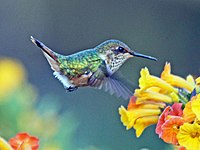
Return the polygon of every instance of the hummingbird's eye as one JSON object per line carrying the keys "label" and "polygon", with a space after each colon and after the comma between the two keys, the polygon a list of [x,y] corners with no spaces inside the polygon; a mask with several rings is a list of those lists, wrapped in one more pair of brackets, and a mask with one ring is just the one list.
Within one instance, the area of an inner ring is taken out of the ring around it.
{"label": "hummingbird's eye", "polygon": [[126,52],[124,48],[122,47],[117,47],[117,51],[119,51],[121,53],[125,53]]}

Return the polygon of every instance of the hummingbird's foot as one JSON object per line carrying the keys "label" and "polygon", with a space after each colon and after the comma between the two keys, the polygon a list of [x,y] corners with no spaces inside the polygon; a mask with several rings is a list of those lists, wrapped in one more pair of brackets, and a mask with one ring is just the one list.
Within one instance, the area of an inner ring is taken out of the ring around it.
{"label": "hummingbird's foot", "polygon": [[78,89],[78,87],[74,87],[71,86],[65,89],[67,90],[65,91],[72,92]]}

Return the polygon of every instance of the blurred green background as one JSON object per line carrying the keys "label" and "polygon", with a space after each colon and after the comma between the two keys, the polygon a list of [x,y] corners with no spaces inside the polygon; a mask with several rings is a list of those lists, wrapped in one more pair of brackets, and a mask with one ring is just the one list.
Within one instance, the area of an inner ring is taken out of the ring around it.
{"label": "blurred green background", "polygon": [[[87,149],[94,150],[138,150],[142,148],[147,148],[151,150],[167,149],[168,146],[162,142],[154,132],[154,126],[147,129],[139,139],[136,138],[134,130],[127,131],[120,121],[117,108],[121,105],[127,105],[128,102],[110,95],[108,93],[90,88],[81,88],[75,92],[70,93],[66,93],[63,87],[53,76],[49,65],[41,52],[30,40],[31,35],[37,38],[54,50],[59,53],[67,55],[81,50],[94,47],[107,39],[118,39],[124,42],[134,50],[141,53],[157,57],[159,61],[155,62],[138,58],[130,60],[123,66],[120,72],[137,87],[140,69],[146,65],[152,74],[159,75],[166,61],[171,62],[173,73],[180,75],[184,77],[189,74],[197,76],[200,74],[200,0],[103,0],[99,1],[89,0],[61,0],[57,1],[53,0],[9,0],[5,1],[1,0],[0,11],[0,59],[6,57],[19,60],[25,67],[27,79],[23,85],[22,85],[4,99],[12,99],[0,104],[0,118],[7,122],[16,121],[17,127],[14,127],[13,123],[9,126],[0,120],[0,134],[8,139],[19,131],[24,130],[34,134],[40,138],[43,149],[51,150],[45,147],[45,143],[55,144],[51,146],[52,150],[62,149],[83,150]],[[35,130],[32,129],[32,124],[28,126],[29,122],[39,119],[40,124],[35,126]],[[23,117],[16,117],[20,110]],[[4,132],[11,128],[11,132]],[[9,109],[15,111],[10,113]],[[42,125],[44,127],[39,130]]]}

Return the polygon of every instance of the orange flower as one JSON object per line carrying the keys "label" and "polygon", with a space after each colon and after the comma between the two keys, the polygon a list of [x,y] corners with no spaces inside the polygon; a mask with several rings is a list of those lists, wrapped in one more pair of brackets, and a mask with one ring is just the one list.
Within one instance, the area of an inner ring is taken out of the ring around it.
{"label": "orange flower", "polygon": [[37,137],[31,136],[27,133],[18,133],[17,135],[9,140],[10,145],[11,145],[14,150],[38,150],[39,146],[39,139]]}
{"label": "orange flower", "polygon": [[179,128],[180,126],[184,124],[185,120],[181,117],[183,113],[182,108],[181,110],[182,104],[180,103],[175,103],[171,106],[173,107],[167,106],[163,112],[160,116],[159,120],[156,127],[156,133],[160,135],[158,136],[163,139],[165,142],[170,143],[177,145],[178,143],[178,139],[177,141],[176,135],[178,134]]}
{"label": "orange flower", "polygon": [[168,115],[170,110],[171,110],[171,107],[169,106],[167,106],[162,113],[159,118],[158,122],[156,126],[156,130],[155,130],[157,135],[158,133],[159,135],[159,137],[161,137],[162,131],[162,125],[165,123],[167,115]]}
{"label": "orange flower", "polygon": [[184,124],[184,119],[182,117],[176,116],[170,116],[172,117],[168,119],[162,126],[162,132],[161,137],[165,142],[177,145],[178,143],[178,141],[176,137],[179,131],[179,127]]}
{"label": "orange flower", "polygon": [[158,136],[161,137],[163,129],[162,128],[163,124],[169,119],[170,119],[170,116],[182,116],[183,112],[181,108],[182,106],[182,104],[180,103],[175,103],[171,106],[173,107],[167,106],[162,113],[159,118],[159,120],[156,127],[156,133],[160,135]]}

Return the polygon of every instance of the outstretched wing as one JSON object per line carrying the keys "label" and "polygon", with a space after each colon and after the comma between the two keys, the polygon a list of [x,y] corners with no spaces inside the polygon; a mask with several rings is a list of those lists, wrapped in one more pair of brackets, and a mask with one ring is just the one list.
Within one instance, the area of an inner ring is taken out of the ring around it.
{"label": "outstretched wing", "polygon": [[105,62],[104,62],[96,72],[92,74],[93,75],[89,78],[88,83],[91,87],[95,87],[99,89],[103,89],[104,91],[108,92],[112,95],[114,94],[118,97],[120,97],[124,99],[129,99],[132,95],[133,94],[130,89],[119,80],[114,77],[115,76],[110,76],[108,75]]}

